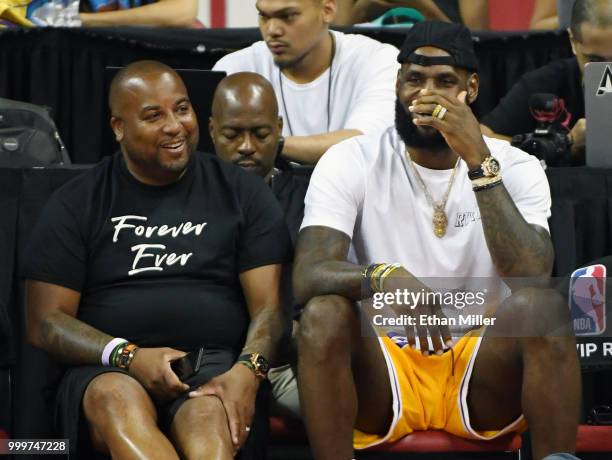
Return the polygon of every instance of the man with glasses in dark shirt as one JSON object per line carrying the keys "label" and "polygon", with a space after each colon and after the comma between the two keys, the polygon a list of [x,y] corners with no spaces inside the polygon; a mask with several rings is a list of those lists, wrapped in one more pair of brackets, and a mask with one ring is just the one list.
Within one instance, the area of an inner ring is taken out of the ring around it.
{"label": "man with glasses in dark shirt", "polygon": [[531,95],[539,93],[551,93],[563,100],[569,116],[561,122],[569,129],[569,139],[571,143],[571,152],[574,163],[584,162],[586,127],[584,97],[582,78],[585,65],[590,62],[612,61],[612,0],[577,0],[573,6],[571,24],[568,30],[572,47],[575,57],[556,61],[536,70],[526,73],[512,88],[493,111],[483,118],[481,125],[483,134],[508,140],[516,134],[533,132],[536,126],[536,121],[529,111],[529,99]]}

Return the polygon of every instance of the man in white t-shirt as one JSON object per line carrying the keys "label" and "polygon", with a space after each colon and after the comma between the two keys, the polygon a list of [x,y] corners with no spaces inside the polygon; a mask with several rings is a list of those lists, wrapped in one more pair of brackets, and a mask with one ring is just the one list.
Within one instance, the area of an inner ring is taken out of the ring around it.
{"label": "man in white t-shirt", "polygon": [[[508,288],[499,277],[545,278],[551,274],[553,251],[547,224],[551,202],[547,179],[536,159],[502,141],[484,138],[469,106],[478,95],[477,61],[469,32],[463,25],[427,21],[415,26],[409,33],[397,60],[402,64],[396,83],[396,123],[380,136],[360,136],[333,146],[316,166],[306,198],[305,215],[294,258],[294,291],[298,301],[307,305],[300,322],[298,380],[302,409],[315,459],[353,459],[353,450],[397,440],[416,430],[440,429],[465,438],[485,440],[524,430],[529,422],[535,459],[556,458],[550,454],[574,451],[579,408],[580,373],[567,305],[553,292],[532,288],[519,290],[499,304]],[[455,340],[440,309],[461,310],[471,294],[471,305],[485,305],[487,314],[461,316],[475,329]],[[402,335],[381,326],[403,326]],[[479,279],[496,292],[477,288]],[[378,342],[366,336],[375,330],[378,334]]]}
{"label": "man in white t-shirt", "polygon": [[393,87],[398,68],[396,48],[361,35],[345,34],[328,29],[336,14],[336,0],[257,0],[256,5],[259,12],[259,24],[263,40],[247,48],[228,55],[219,60],[212,69],[232,73],[247,71],[259,73],[271,82],[274,88],[284,122],[283,134],[286,139],[282,154],[289,159],[304,163],[315,164],[328,148],[341,141],[357,135],[380,132],[392,123],[394,98]]}

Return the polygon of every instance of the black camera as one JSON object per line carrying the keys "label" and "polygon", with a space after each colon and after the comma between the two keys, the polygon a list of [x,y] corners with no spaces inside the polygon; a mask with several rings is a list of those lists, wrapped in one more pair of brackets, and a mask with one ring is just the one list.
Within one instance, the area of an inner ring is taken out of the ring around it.
{"label": "black camera", "polygon": [[511,141],[511,145],[517,147],[526,152],[537,157],[546,166],[571,166],[571,145],[568,128],[566,126],[571,116],[565,107],[564,101],[555,95],[544,93],[532,94],[529,100],[530,111],[537,124],[536,128],[533,133],[514,135]]}

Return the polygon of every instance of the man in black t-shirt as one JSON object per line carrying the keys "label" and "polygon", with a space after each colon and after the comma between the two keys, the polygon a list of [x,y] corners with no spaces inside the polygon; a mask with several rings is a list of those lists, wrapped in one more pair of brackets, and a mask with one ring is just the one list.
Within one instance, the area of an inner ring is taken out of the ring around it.
{"label": "man in black t-shirt", "polygon": [[[303,217],[304,209],[304,200],[308,185],[307,179],[293,174],[291,166],[279,157],[279,153],[282,149],[282,120],[278,114],[278,106],[273,87],[266,79],[258,74],[249,72],[241,72],[229,76],[220,82],[214,96],[209,129],[217,155],[224,160],[235,164],[260,177],[270,186],[281,206],[289,229],[292,242],[296,240]],[[295,375],[290,363],[271,370],[269,376],[272,387],[273,402],[272,409],[275,413],[296,417],[300,416],[299,400]],[[293,311],[294,322],[293,329],[297,329],[297,321],[302,307],[294,304]],[[287,357],[294,364],[297,357]]]}
{"label": "man in black t-shirt", "polygon": [[509,140],[513,135],[533,132],[537,123],[529,111],[529,99],[532,94],[541,93],[553,93],[562,99],[570,116],[561,121],[570,129],[571,152],[576,164],[584,161],[586,126],[582,75],[587,62],[612,61],[612,0],[577,0],[574,5],[569,33],[571,44],[576,57],[555,61],[539,69],[526,73],[511,89],[494,110],[483,118],[481,127],[483,134]]}
{"label": "man in black t-shirt", "polygon": [[209,121],[209,130],[216,152],[219,157],[261,177],[271,188],[280,203],[288,225],[292,242],[296,240],[303,217],[304,203],[308,182],[306,178],[295,175],[290,164],[279,156],[283,144],[282,131],[283,121],[278,114],[278,106],[273,87],[264,77],[252,72],[241,72],[226,77],[217,87],[213,101],[212,115]]}
{"label": "man in black t-shirt", "polygon": [[[76,448],[80,428],[87,428],[95,448],[116,458],[137,457],[153,459],[192,458],[232,458],[247,440],[253,418],[256,395],[284,331],[280,289],[281,265],[287,261],[290,242],[284,219],[275,198],[260,180],[214,157],[196,152],[198,125],[183,82],[173,70],[158,62],[140,61],[121,70],[114,79],[110,90],[111,125],[122,150],[60,188],[51,198],[32,233],[25,263],[29,341],[69,366],[58,389],[57,414],[64,436],[71,439],[71,449]],[[203,346],[205,360],[200,370],[180,381],[170,363]],[[82,412],[86,423],[78,423]]]}

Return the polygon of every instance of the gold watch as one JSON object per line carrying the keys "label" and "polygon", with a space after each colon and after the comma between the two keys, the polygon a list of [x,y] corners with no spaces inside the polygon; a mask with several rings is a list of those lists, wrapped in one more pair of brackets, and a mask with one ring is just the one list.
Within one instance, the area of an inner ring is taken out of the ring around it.
{"label": "gold watch", "polygon": [[479,167],[468,172],[468,176],[470,180],[474,180],[484,178],[491,178],[499,176],[501,171],[501,167],[499,162],[493,156],[489,155],[484,159],[482,163]]}
{"label": "gold watch", "polygon": [[257,378],[261,380],[266,380],[268,372],[270,368],[268,361],[261,354],[257,353],[249,353],[241,355],[238,359],[238,362],[244,365],[253,371]]}

